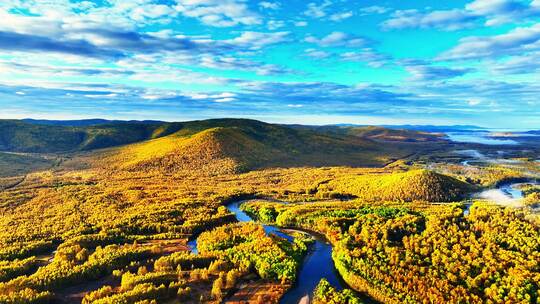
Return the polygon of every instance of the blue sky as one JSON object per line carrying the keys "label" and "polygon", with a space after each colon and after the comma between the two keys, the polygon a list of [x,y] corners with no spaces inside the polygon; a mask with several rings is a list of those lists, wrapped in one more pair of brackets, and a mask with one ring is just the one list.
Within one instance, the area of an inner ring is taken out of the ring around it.
{"label": "blue sky", "polygon": [[540,128],[540,0],[398,1],[364,1],[324,0],[320,1],[278,0],[257,1],[235,0],[2,0],[0,4],[0,118],[21,118],[76,119],[83,118],[188,120],[221,117],[242,117],[274,122],[314,124],[348,123],[369,124],[472,124],[502,128]]}

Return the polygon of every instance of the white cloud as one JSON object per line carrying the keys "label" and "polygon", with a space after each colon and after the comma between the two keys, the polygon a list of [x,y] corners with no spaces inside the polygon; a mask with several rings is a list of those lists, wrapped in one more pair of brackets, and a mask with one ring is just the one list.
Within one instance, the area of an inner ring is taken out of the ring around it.
{"label": "white cloud", "polygon": [[445,52],[437,58],[440,60],[458,60],[484,58],[493,58],[508,55],[520,54],[524,52],[531,51],[540,50],[540,23],[527,27],[516,28],[505,34],[490,36],[477,36],[462,38],[457,46]]}
{"label": "white cloud", "polygon": [[382,23],[383,28],[388,29],[419,28],[436,28],[444,30],[454,30],[471,27],[477,19],[477,17],[461,10],[453,9],[454,10],[438,11],[434,11],[427,13],[423,13],[417,10],[407,10],[397,11],[392,14],[392,18]]}
{"label": "white cloud", "polygon": [[243,33],[238,37],[224,41],[232,45],[245,47],[254,50],[256,50],[266,46],[285,42],[289,40],[288,36],[291,33],[285,31],[279,32],[266,33],[258,32],[247,31]]}
{"label": "white cloud", "polygon": [[335,21],[341,21],[349,18],[353,16],[353,12],[351,11],[347,11],[349,12],[345,12],[333,14],[329,17],[330,20]]}
{"label": "white cloud", "polygon": [[198,93],[184,92],[183,95],[192,99],[197,100],[201,100],[208,99],[210,96],[207,94],[202,93]]}
{"label": "white cloud", "polygon": [[449,79],[459,77],[474,71],[473,69],[467,68],[451,67],[441,66],[437,66],[429,65],[425,63],[417,63],[413,64],[406,64],[405,69],[411,74],[410,81],[427,81],[431,82],[441,80]]}
{"label": "white cloud", "polygon": [[98,76],[104,78],[111,78],[123,76],[128,76],[132,74],[130,71],[118,68],[112,68],[90,67],[80,66],[74,67],[66,63],[53,65],[49,64],[35,64],[33,60],[16,59],[18,60],[6,61],[0,60],[0,75],[7,75],[11,76],[16,75],[21,75],[24,77],[41,77],[45,78],[62,77],[89,77]]}
{"label": "white cloud", "polygon": [[327,9],[333,4],[332,1],[328,0],[324,0],[322,3],[318,4],[314,2],[309,3],[307,7],[307,10],[303,13],[307,16],[314,18],[321,18],[327,16]]}
{"label": "white cloud", "polygon": [[215,102],[222,103],[237,101],[235,100],[237,99],[228,97],[226,98],[220,98],[212,100]]}
{"label": "white cloud", "polygon": [[317,44],[324,47],[337,47],[341,46],[352,47],[359,47],[368,44],[368,42],[366,39],[354,36],[343,32],[335,31],[320,39],[313,36],[309,36],[305,38],[305,42]]}
{"label": "white cloud", "polygon": [[478,105],[482,103],[482,100],[477,98],[472,98],[474,99],[470,99],[468,102],[469,105],[474,106]]}
{"label": "white cloud", "polygon": [[0,7],[0,30],[3,31],[13,32],[25,34],[46,35],[56,35],[62,31],[62,22],[48,17],[34,17],[12,14],[5,9]]}
{"label": "white cloud", "polygon": [[267,26],[269,30],[275,30],[284,27],[286,25],[284,21],[280,20],[270,20],[267,22]]}
{"label": "white cloud", "polygon": [[156,19],[169,16],[169,17],[173,17],[176,15],[174,10],[171,7],[164,5],[147,4],[142,6],[137,7],[131,11],[131,16],[134,20],[139,21],[144,21],[147,19]]}
{"label": "white cloud", "polygon": [[535,73],[540,71],[540,52],[533,52],[529,54],[513,56],[505,60],[501,61],[494,61],[488,60],[485,65],[487,69],[497,74],[509,75],[510,74],[530,74]]}
{"label": "white cloud", "polygon": [[[94,3],[87,1],[78,2],[67,0],[41,1],[11,1],[7,0],[0,3],[0,28],[20,33],[27,33],[50,36],[60,32],[86,28],[104,27],[111,29],[120,29],[128,31],[144,25],[156,23],[165,23],[176,17],[177,13],[172,5],[155,4],[153,0],[137,0],[129,1],[109,0],[107,6],[99,6]],[[27,11],[32,15],[28,16],[17,13],[19,11]]]}
{"label": "white cloud", "polygon": [[391,10],[390,9],[385,7],[379,6],[371,6],[367,7],[364,7],[360,9],[361,14],[363,15],[382,14],[383,14],[387,12]]}
{"label": "white cloud", "polygon": [[507,23],[523,22],[540,16],[540,7],[537,0],[531,2],[527,4],[519,0],[474,0],[466,5],[463,9],[458,9],[431,11],[407,10],[396,11],[389,20],[383,22],[382,27],[388,29],[419,28],[436,28],[446,30],[455,30],[477,26],[481,20],[485,20],[484,25],[489,26],[499,25]]}
{"label": "white cloud", "polygon": [[228,98],[235,97],[236,95],[236,94],[229,92],[225,92],[221,93],[217,95],[213,95],[212,98]]}
{"label": "white cloud", "polygon": [[273,2],[263,1],[264,2],[260,2],[259,5],[261,8],[275,10],[279,9],[281,6],[281,4],[277,2]]}
{"label": "white cloud", "polygon": [[340,56],[343,61],[356,62],[364,62],[369,66],[375,68],[380,68],[386,64],[390,61],[390,57],[376,52],[372,49],[368,48],[364,48],[359,52],[346,52],[341,54]]}
{"label": "white cloud", "polygon": [[512,0],[476,0],[466,5],[466,9],[474,14],[487,17],[486,24],[487,26],[503,24],[516,21],[516,19],[532,17],[533,16],[540,16],[540,10],[535,1],[532,2],[528,5],[520,1]]}
{"label": "white cloud", "polygon": [[131,79],[150,83],[152,82],[159,83],[166,82],[170,83],[189,84],[225,85],[228,81],[228,80],[224,78],[212,76],[204,73],[200,73],[182,69],[176,69],[161,67],[160,69],[154,70],[146,70],[136,71],[135,74],[129,77]]}
{"label": "white cloud", "polygon": [[312,49],[306,49],[305,52],[305,56],[310,57],[316,59],[322,59],[330,57],[332,54],[328,52],[320,50]]}
{"label": "white cloud", "polygon": [[240,24],[247,25],[256,25],[262,23],[261,16],[251,11],[243,1],[237,0],[185,0],[178,3],[175,8],[179,12],[185,16],[199,19],[205,24],[218,27],[228,27]]}

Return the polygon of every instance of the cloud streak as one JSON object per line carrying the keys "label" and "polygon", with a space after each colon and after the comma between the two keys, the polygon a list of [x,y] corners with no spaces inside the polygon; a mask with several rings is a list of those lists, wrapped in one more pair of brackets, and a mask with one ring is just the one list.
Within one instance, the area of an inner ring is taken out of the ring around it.
{"label": "cloud streak", "polygon": [[118,59],[124,56],[123,53],[112,50],[101,49],[84,40],[59,41],[51,39],[47,37],[36,36],[27,34],[22,34],[6,32],[0,32],[0,49],[11,51],[34,52],[48,52],[69,54],[87,57],[100,58],[105,58]]}
{"label": "cloud streak", "polygon": [[356,47],[365,46],[371,43],[369,39],[345,33],[343,32],[335,31],[323,37],[319,38],[312,36],[307,36],[305,39],[306,42],[316,44],[323,47]]}
{"label": "cloud streak", "polygon": [[505,34],[490,36],[477,36],[462,38],[458,45],[440,55],[438,60],[460,60],[484,58],[496,58],[501,56],[521,54],[525,52],[540,50],[540,23],[527,27],[523,27],[517,28]]}
{"label": "cloud streak", "polygon": [[537,0],[525,5],[522,1],[516,0],[476,0],[469,3],[463,8],[459,9],[441,10],[421,11],[417,9],[403,10],[399,10],[393,13],[390,18],[382,23],[382,27],[386,29],[396,29],[419,28],[423,29],[430,28],[440,29],[448,31],[452,31],[467,28],[476,27],[483,22],[487,26],[494,26],[518,21],[522,22],[540,16],[540,5]]}
{"label": "cloud streak", "polygon": [[19,112],[57,115],[68,113],[78,116],[86,114],[125,116],[152,113],[154,120],[183,115],[195,118],[247,115],[254,118],[266,116],[295,118],[328,116],[337,119],[370,118],[412,121],[420,117],[433,123],[451,121],[482,124],[498,118],[530,125],[537,123],[539,88],[535,81],[540,76],[540,28],[538,23],[540,0],[470,0],[463,2],[433,3],[429,8],[412,1],[398,5],[361,5],[339,0],[282,1],[214,0],[137,0],[131,1],[7,0],[0,2],[0,116]]}

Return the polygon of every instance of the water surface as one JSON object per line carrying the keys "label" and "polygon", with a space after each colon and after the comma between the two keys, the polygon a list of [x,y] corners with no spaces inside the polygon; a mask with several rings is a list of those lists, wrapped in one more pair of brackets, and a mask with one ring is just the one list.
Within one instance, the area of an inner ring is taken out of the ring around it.
{"label": "water surface", "polygon": [[[296,282],[290,290],[289,289],[279,302],[283,304],[295,304],[299,303],[301,299],[307,296],[311,297],[314,290],[321,279],[325,277],[336,289],[340,290],[344,288],[335,268],[331,257],[332,249],[331,245],[318,235],[310,234],[315,240],[303,262],[299,270]],[[240,209],[241,202],[236,202],[228,205],[228,209],[232,212],[234,212],[239,222],[248,222],[253,220],[245,212]],[[272,233],[285,238],[290,241],[294,240],[291,236],[282,232],[278,227],[271,225],[263,225],[265,232],[268,234]]]}
{"label": "water surface", "polygon": [[[332,246],[322,237],[313,233],[308,232],[315,240],[313,246],[312,244],[300,267],[296,282],[285,294],[280,301],[281,304],[296,304],[307,297],[311,298],[316,287],[320,280],[324,278],[338,290],[342,290],[343,288],[347,287],[340,277],[334,265],[332,258]],[[248,222],[252,221],[248,214],[241,210],[240,205],[246,201],[237,201],[226,206],[234,214],[239,222]],[[292,236],[283,232],[280,228],[272,225],[263,225],[264,229],[267,234],[274,234],[291,241],[295,240]],[[196,245],[198,240],[193,239],[188,244],[193,252],[197,253]],[[369,303],[374,303],[367,296],[359,295]]]}

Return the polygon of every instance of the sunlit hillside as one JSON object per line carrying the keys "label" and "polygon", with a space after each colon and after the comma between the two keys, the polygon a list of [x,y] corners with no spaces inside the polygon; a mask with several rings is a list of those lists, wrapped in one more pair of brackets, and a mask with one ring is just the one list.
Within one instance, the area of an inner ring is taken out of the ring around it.
{"label": "sunlit hillside", "polygon": [[411,170],[411,171],[389,175],[374,175],[350,176],[333,180],[321,187],[318,191],[325,193],[329,192],[333,195],[357,197],[365,201],[430,201],[434,202],[451,201],[457,201],[466,197],[466,194],[474,189],[471,185],[451,177],[426,170]]}
{"label": "sunlit hillside", "polygon": [[121,169],[133,170],[174,172],[180,170],[201,170],[201,172],[222,173],[228,173],[240,171],[249,166],[258,163],[262,163],[269,158],[272,152],[279,153],[279,151],[265,150],[265,145],[248,137],[241,131],[229,128],[211,128],[189,136],[183,136],[176,134],[162,138],[115,149],[111,151],[107,151],[102,163],[109,164],[118,164]]}
{"label": "sunlit hillside", "polygon": [[300,129],[248,120],[214,120],[185,123],[179,131],[164,137],[104,151],[98,164],[113,165],[123,169],[171,172],[182,170],[197,170],[201,172],[212,173],[237,172],[266,167],[331,166],[337,165],[362,167],[381,166],[400,158],[418,149],[424,149],[428,147],[410,145],[403,143],[398,145],[375,142],[367,136],[341,134],[308,129]]}

